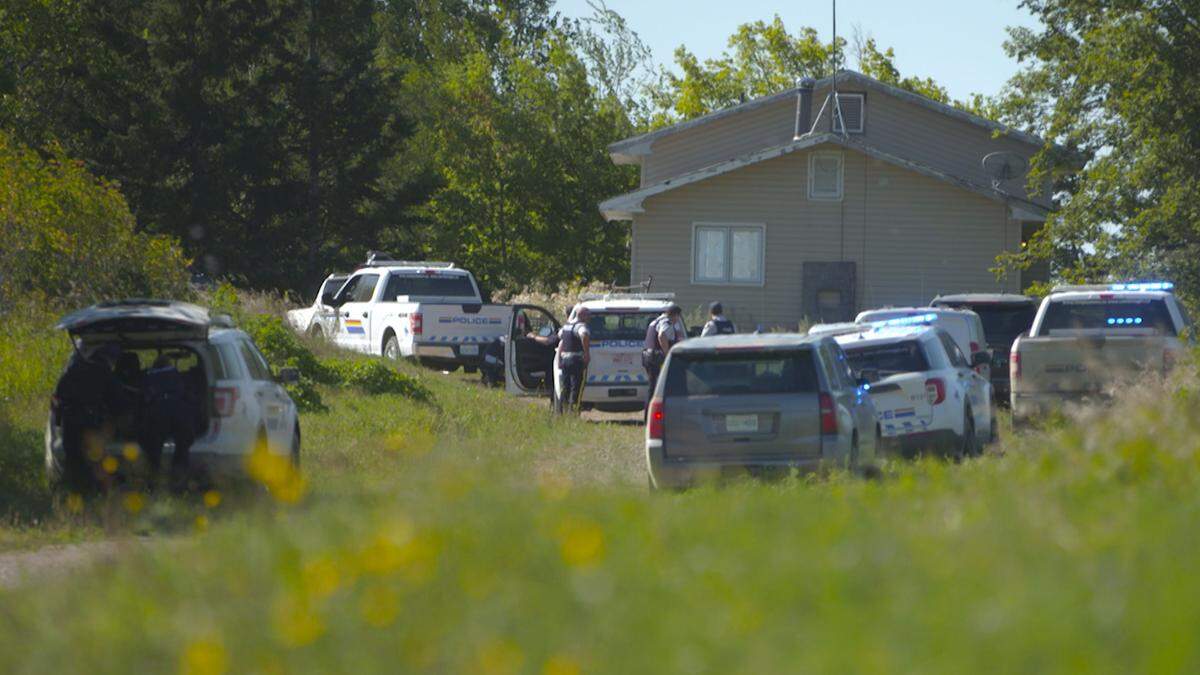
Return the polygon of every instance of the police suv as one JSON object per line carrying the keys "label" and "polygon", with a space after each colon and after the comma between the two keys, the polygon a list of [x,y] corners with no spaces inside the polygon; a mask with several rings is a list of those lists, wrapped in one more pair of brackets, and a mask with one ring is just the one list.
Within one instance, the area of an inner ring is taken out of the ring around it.
{"label": "police suv", "polygon": [[[98,304],[63,317],[57,327],[67,332],[73,343],[76,358],[89,358],[100,349],[117,347],[119,351],[114,376],[131,400],[138,400],[147,367],[156,359],[165,355],[184,377],[195,439],[189,453],[193,466],[202,466],[213,473],[240,472],[247,456],[256,446],[299,462],[301,437],[297,408],[282,385],[299,380],[295,369],[284,369],[274,374],[248,334],[233,328],[227,317],[211,317],[205,308],[185,303],[160,300],[132,299]],[[113,434],[104,448],[95,448],[88,459],[95,469],[108,457],[118,461],[118,467],[137,457],[129,451],[138,440],[137,413],[110,409],[99,413]],[[45,466],[52,484],[60,480],[65,460],[63,442],[64,402],[53,399],[45,435]],[[174,455],[174,441],[165,444],[164,457]]]}
{"label": "police suv", "polygon": [[884,443],[907,454],[928,450],[938,450],[957,456],[975,455],[995,435],[995,412],[990,381],[975,369],[988,355],[979,351],[973,361],[968,359],[950,335],[938,325],[938,315],[930,314],[889,320],[865,326],[859,332],[838,335],[834,338],[846,354],[852,368],[858,376],[868,381]]}
{"label": "police suv", "polygon": [[400,261],[375,253],[363,267],[353,273],[328,302],[337,314],[332,339],[338,345],[348,349],[391,358],[413,358],[424,364],[447,370],[455,370],[461,366],[473,372],[480,363],[483,348],[505,334],[512,311],[511,306],[484,304],[477,284],[471,272],[457,268],[453,263]]}

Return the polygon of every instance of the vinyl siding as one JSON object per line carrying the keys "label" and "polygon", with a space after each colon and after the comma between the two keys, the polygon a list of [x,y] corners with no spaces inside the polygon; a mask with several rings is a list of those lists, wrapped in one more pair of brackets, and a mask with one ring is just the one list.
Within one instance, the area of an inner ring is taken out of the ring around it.
{"label": "vinyl siding", "polygon": [[[802,320],[801,281],[803,261],[855,261],[857,265],[857,307],[926,304],[937,293],[1017,290],[1016,280],[1000,283],[989,270],[1001,250],[1019,247],[1020,227],[1008,218],[1005,205],[852,151],[844,151],[844,198],[841,202],[809,201],[807,195],[808,150],[766,161],[646,199],[644,214],[636,215],[633,230],[633,279],[643,279],[653,273],[655,291],[674,291],[685,310],[694,310],[718,298],[743,331],[759,325],[793,327]],[[692,230],[695,222],[765,224],[765,281],[761,286],[691,284]],[[830,151],[830,145],[813,151]]]}

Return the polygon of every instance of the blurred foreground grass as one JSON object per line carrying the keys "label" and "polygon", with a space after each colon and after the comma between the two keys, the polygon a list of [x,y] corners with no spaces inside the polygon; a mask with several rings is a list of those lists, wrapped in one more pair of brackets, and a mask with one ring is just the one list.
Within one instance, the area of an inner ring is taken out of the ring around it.
{"label": "blurred foreground grass", "polygon": [[0,593],[0,672],[468,672],[472,673],[801,672],[1196,672],[1200,667],[1200,578],[1192,571],[1200,554],[1200,422],[1194,373],[1131,395],[1119,405],[1064,422],[1057,431],[1016,436],[997,454],[956,465],[933,461],[889,464],[878,482],[844,476],[699,489],[681,494],[646,493],[637,428],[553,420],[538,406],[463,381],[402,367],[433,393],[429,403],[325,388],[327,411],[304,416],[306,496],[293,507],[259,500],[192,507],[209,522],[207,531],[48,583]]}

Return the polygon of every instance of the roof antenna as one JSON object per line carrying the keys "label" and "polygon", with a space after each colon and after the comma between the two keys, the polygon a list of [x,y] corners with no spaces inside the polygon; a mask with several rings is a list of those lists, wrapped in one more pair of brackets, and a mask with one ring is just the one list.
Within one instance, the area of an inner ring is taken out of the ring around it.
{"label": "roof antenna", "polygon": [[[827,96],[817,114],[813,119],[811,127],[806,136],[815,134],[822,118],[832,100],[831,119],[831,132],[845,137],[847,134],[843,118],[837,86],[837,81],[840,68],[840,57],[841,51],[838,47],[837,39],[836,0],[832,0],[833,48],[833,71],[831,81],[831,94]],[[794,140],[800,140],[801,136],[797,133]],[[841,130],[837,127],[841,123]]]}

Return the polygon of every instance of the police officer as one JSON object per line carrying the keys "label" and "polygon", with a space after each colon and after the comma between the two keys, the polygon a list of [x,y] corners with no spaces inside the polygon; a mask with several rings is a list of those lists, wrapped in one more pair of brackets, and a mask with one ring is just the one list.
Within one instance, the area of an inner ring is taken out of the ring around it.
{"label": "police officer", "polygon": [[175,451],[172,459],[171,478],[172,486],[178,490],[185,485],[190,456],[190,449],[194,441],[194,422],[185,380],[167,354],[160,354],[144,376],[142,384],[143,404],[139,442],[146,455],[153,475],[157,476],[161,466],[162,448],[168,437],[175,441]]}
{"label": "police officer", "polygon": [[570,316],[567,323],[560,329],[556,355],[561,373],[561,394],[556,403],[557,412],[562,413],[568,410],[578,410],[584,385],[584,380],[587,366],[590,362],[590,333],[587,324],[591,312],[585,307],[577,306]]}
{"label": "police officer", "polygon": [[732,321],[726,318],[723,314],[723,308],[721,302],[713,302],[710,306],[710,319],[705,325],[700,336],[705,337],[715,335],[724,335],[736,333],[736,328]]}
{"label": "police officer", "polygon": [[118,383],[113,373],[113,366],[121,351],[117,345],[103,345],[86,357],[77,351],[72,357],[57,384],[55,391],[62,426],[65,480],[70,489],[82,492],[93,487],[94,472],[90,469],[88,461],[97,462],[101,459],[107,438],[111,433],[111,412],[121,399]]}
{"label": "police officer", "polygon": [[649,382],[648,396],[653,397],[657,381],[665,358],[671,347],[686,338],[686,331],[682,322],[682,309],[673,303],[665,309],[663,313],[648,325],[645,337],[642,355],[643,366],[646,371]]}

